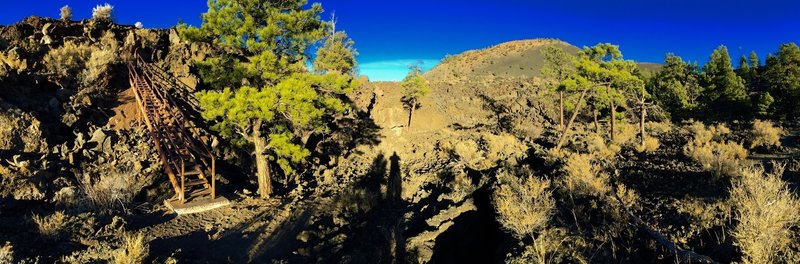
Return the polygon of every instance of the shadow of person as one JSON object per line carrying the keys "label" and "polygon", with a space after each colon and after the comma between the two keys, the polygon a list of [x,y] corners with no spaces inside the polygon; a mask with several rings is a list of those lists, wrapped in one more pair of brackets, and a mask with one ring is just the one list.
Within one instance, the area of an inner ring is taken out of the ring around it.
{"label": "shadow of person", "polygon": [[390,158],[389,173],[387,181],[387,191],[386,196],[387,202],[390,208],[395,208],[401,205],[402,181],[402,177],[400,169],[400,158],[395,151]]}
{"label": "shadow of person", "polygon": [[389,173],[387,181],[387,187],[386,200],[389,211],[387,215],[386,224],[389,230],[389,247],[390,254],[393,258],[391,262],[394,263],[404,261],[406,251],[405,246],[406,242],[405,240],[402,215],[403,216],[404,207],[402,199],[402,177],[400,165],[400,158],[395,151],[389,158]]}

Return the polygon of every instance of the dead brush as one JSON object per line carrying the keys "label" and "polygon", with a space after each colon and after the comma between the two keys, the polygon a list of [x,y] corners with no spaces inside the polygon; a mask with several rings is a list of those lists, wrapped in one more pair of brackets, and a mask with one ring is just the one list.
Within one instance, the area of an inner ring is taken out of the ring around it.
{"label": "dead brush", "polygon": [[738,224],[732,232],[737,245],[743,253],[745,263],[791,263],[798,256],[797,248],[792,246],[797,236],[792,230],[800,225],[800,202],[797,197],[788,187],[787,183],[780,179],[784,170],[784,165],[777,163],[772,173],[765,173],[762,167],[750,167],[742,170],[742,177],[733,184],[730,198]]}
{"label": "dead brush", "polygon": [[750,132],[750,138],[751,142],[750,147],[751,149],[757,147],[763,146],[764,147],[779,147],[781,144],[780,139],[784,132],[783,128],[779,127],[775,127],[771,121],[754,120],[752,128]]}
{"label": "dead brush", "polygon": [[651,137],[646,137],[643,142],[642,144],[637,145],[636,150],[637,152],[642,153],[651,153],[655,151],[660,147],[660,143],[658,139],[659,138]]}
{"label": "dead brush", "polygon": [[95,183],[86,174],[80,182],[80,187],[84,195],[84,201],[89,207],[108,212],[116,210],[127,210],[128,205],[132,202],[134,197],[141,186],[137,186],[136,176],[130,170],[118,168],[113,170],[109,174],[101,176]]}
{"label": "dead brush", "polygon": [[586,141],[587,147],[588,152],[593,154],[594,157],[599,158],[603,160],[613,160],[616,156],[621,150],[621,147],[615,143],[612,142],[606,143],[604,139],[600,136],[596,134],[591,134],[593,135],[588,136]]}
{"label": "dead brush", "polygon": [[4,245],[0,247],[0,263],[13,263],[14,259],[14,255],[13,248],[10,242],[6,241]]}
{"label": "dead brush", "polygon": [[59,233],[63,229],[66,224],[67,216],[61,211],[57,211],[51,215],[47,216],[33,215],[31,219],[36,225],[39,233],[43,236],[47,238],[53,239],[58,237]]}
{"label": "dead brush", "polygon": [[538,231],[545,227],[555,206],[555,202],[552,197],[550,189],[551,185],[551,181],[531,176],[527,176],[527,178],[519,178],[504,171],[498,172],[498,179],[500,183],[494,194],[494,206],[498,214],[498,220],[505,229],[512,232],[516,237],[521,238],[528,236],[532,236]]}
{"label": "dead brush", "polygon": [[688,127],[688,129],[692,135],[692,138],[684,148],[684,153],[693,160],[701,165],[704,170],[709,170],[713,172],[715,177],[718,178],[724,175],[731,176],[736,176],[740,171],[742,163],[747,156],[747,152],[742,145],[734,142],[721,142],[721,137],[726,134],[730,133],[730,129],[721,124],[716,126],[706,126],[699,122],[695,122]]}
{"label": "dead brush", "polygon": [[494,207],[498,214],[498,220],[505,230],[509,231],[520,240],[529,237],[534,241],[518,256],[512,256],[507,259],[507,263],[552,263],[556,259],[560,258],[563,253],[562,247],[568,238],[562,229],[548,227],[548,223],[555,209],[555,201],[552,197],[551,184],[550,180],[544,179],[529,175],[525,178],[515,176],[506,171],[499,171],[498,176],[498,186],[494,193],[493,199]]}
{"label": "dead brush", "polygon": [[569,192],[581,195],[586,195],[603,196],[610,191],[609,177],[606,173],[602,172],[600,165],[593,159],[592,155],[586,154],[571,154],[567,159],[565,167],[566,176],[563,184]]}
{"label": "dead brush", "polygon": [[119,264],[138,264],[143,263],[147,257],[149,253],[149,247],[144,240],[144,236],[141,232],[136,234],[127,234],[123,235],[122,242],[122,248],[116,250],[114,254],[114,263]]}

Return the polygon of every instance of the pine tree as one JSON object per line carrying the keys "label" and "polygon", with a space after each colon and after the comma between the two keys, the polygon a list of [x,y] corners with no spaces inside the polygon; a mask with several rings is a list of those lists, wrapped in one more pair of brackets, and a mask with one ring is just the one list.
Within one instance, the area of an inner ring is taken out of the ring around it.
{"label": "pine tree", "polygon": [[[237,146],[252,148],[255,158],[260,194],[264,198],[272,193],[270,162],[277,163],[284,174],[289,175],[294,172],[294,167],[303,162],[311,154],[298,140],[311,134],[328,132],[328,121],[334,116],[345,111],[348,107],[341,98],[343,94],[351,90],[354,84],[352,76],[329,72],[325,74],[313,74],[308,72],[306,65],[307,51],[331,31],[329,25],[319,18],[323,8],[318,4],[307,6],[305,1],[210,0],[208,12],[202,15],[203,23],[200,28],[178,25],[179,34],[187,40],[209,42],[226,50],[223,54],[197,63],[204,83],[211,86],[212,90],[197,92],[203,111],[202,116],[215,124],[211,127]],[[338,71],[352,73],[350,69],[342,67]]]}
{"label": "pine tree", "polygon": [[743,79],[736,74],[733,69],[728,51],[725,46],[719,46],[712,54],[708,63],[703,67],[702,80],[701,85],[705,87],[704,101],[710,108],[718,113],[733,114],[748,107],[748,97],[746,88]]}
{"label": "pine tree", "polygon": [[567,90],[568,86],[563,83],[570,78],[576,73],[575,62],[575,56],[566,52],[563,49],[556,47],[549,46],[542,50],[542,54],[545,59],[545,63],[542,69],[542,74],[546,79],[552,81],[548,85],[550,89],[557,92],[559,96],[559,129],[564,129],[565,123],[564,125],[565,93],[574,91]]}
{"label": "pine tree", "polygon": [[781,44],[778,51],[774,57],[768,57],[764,73],[764,78],[768,85],[771,93],[777,95],[776,107],[781,114],[789,116],[797,116],[800,112],[800,107],[797,103],[800,98],[800,48],[794,43]]}
{"label": "pine tree", "polygon": [[698,99],[702,92],[702,88],[698,83],[699,77],[696,66],[686,63],[678,56],[667,53],[663,67],[648,82],[648,90],[659,104],[671,114],[675,117],[685,117],[698,106]]}
{"label": "pine tree", "polygon": [[582,91],[576,103],[576,108],[561,134],[554,150],[560,150],[575,119],[582,108],[584,98],[591,93],[593,99],[587,102],[596,109],[608,108],[611,122],[610,131],[610,137],[613,142],[615,136],[616,106],[625,106],[626,101],[625,92],[636,91],[641,94],[646,93],[643,82],[635,73],[637,67],[634,62],[623,60],[618,46],[606,43],[602,43],[592,47],[585,47],[578,55],[575,61],[576,73],[562,83],[568,90]]}
{"label": "pine tree", "polygon": [[322,47],[317,50],[316,57],[313,64],[314,71],[322,73],[333,72],[351,75],[355,74],[357,63],[355,58],[358,54],[354,47],[354,41],[348,37],[346,33],[342,31],[338,32],[334,32],[326,38]]}
{"label": "pine tree", "polygon": [[578,67],[578,74],[593,84],[594,88],[592,99],[589,103],[594,107],[595,111],[601,109],[608,108],[609,112],[610,126],[610,139],[614,141],[616,132],[617,106],[625,106],[626,100],[624,93],[629,86],[637,86],[642,83],[638,77],[633,75],[633,72],[637,67],[634,62],[624,60],[618,46],[607,43],[602,43],[591,47],[585,47],[579,54]]}
{"label": "pine tree", "polygon": [[751,51],[750,55],[749,56],[749,62],[752,68],[754,69],[758,69],[761,65],[761,63],[757,54],[755,51]]}
{"label": "pine tree", "polygon": [[420,99],[430,92],[430,88],[426,80],[422,75],[422,68],[418,65],[410,66],[410,71],[401,83],[404,88],[401,100],[404,106],[409,112],[407,128],[411,127],[412,118],[414,110],[419,109],[421,105]]}
{"label": "pine tree", "polygon": [[769,92],[765,92],[759,96],[758,100],[756,104],[756,108],[757,114],[759,117],[766,118],[770,117],[771,113],[771,111],[770,111],[775,100],[774,99],[770,94]]}

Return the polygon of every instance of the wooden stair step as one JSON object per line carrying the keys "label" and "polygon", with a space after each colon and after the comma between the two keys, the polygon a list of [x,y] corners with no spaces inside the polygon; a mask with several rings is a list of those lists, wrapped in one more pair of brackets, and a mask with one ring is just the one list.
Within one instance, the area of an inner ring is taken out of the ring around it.
{"label": "wooden stair step", "polygon": [[207,183],[209,182],[204,179],[191,179],[193,180],[188,180],[183,184],[186,186],[193,186],[202,185],[209,184]]}
{"label": "wooden stair step", "polygon": [[200,189],[189,192],[189,194],[184,197],[191,198],[199,197],[203,196],[210,195],[211,191],[211,189],[209,188],[202,188],[204,189]]}

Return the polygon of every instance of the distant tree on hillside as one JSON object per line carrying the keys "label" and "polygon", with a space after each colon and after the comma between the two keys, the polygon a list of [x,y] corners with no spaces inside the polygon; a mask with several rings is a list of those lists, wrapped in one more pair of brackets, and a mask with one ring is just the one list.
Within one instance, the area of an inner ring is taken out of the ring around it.
{"label": "distant tree on hillside", "polygon": [[703,94],[704,100],[708,107],[708,110],[712,110],[718,113],[729,114],[743,114],[741,110],[745,110],[749,107],[748,103],[749,99],[746,87],[743,79],[734,72],[726,46],[721,46],[712,53],[709,61],[703,68],[701,84],[705,89]]}
{"label": "distant tree on hillside", "polygon": [[401,100],[404,106],[409,112],[407,127],[411,127],[412,118],[414,110],[419,109],[421,105],[420,99],[428,93],[430,92],[430,88],[426,80],[422,75],[422,70],[419,65],[410,66],[410,71],[401,83],[404,88]]}
{"label": "distant tree on hillside", "polygon": [[678,56],[671,54],[667,54],[663,66],[648,82],[647,88],[649,92],[661,106],[675,117],[676,116],[685,117],[699,106],[699,98],[704,90],[699,84],[699,72],[696,65],[686,63]]}
{"label": "distant tree on hillside", "polygon": [[[302,140],[312,134],[329,132],[329,122],[348,108],[342,99],[343,94],[351,90],[355,83],[351,75],[339,74],[353,72],[347,65],[337,65],[336,71],[328,71],[324,74],[313,74],[308,71],[306,64],[309,48],[332,32],[330,25],[320,19],[322,7],[318,4],[307,6],[305,1],[210,0],[208,12],[202,15],[203,23],[199,29],[182,24],[178,26],[179,34],[187,40],[209,42],[227,51],[219,55],[196,63],[204,83],[214,86],[213,90],[201,91],[197,95],[204,110],[203,117],[215,123],[212,128],[236,145],[251,149],[255,157],[260,196],[266,197],[272,193],[270,162],[277,163],[285,175],[294,174],[294,166],[304,162],[311,152],[304,147]],[[349,60],[331,55],[330,61]]]}

